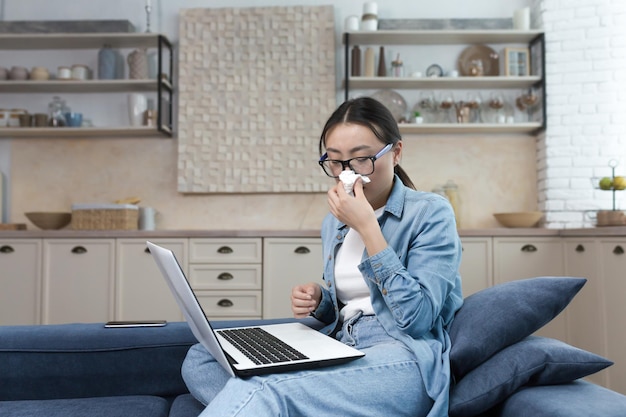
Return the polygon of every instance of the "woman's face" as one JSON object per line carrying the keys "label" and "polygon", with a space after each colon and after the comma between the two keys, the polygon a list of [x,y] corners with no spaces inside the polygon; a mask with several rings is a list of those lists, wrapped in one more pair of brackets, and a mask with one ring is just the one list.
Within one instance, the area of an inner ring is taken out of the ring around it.
{"label": "woman's face", "polygon": [[[369,128],[360,124],[348,123],[342,123],[335,126],[327,132],[325,140],[325,148],[329,159],[338,160],[346,160],[357,157],[374,156],[385,147],[386,143],[381,142]],[[374,209],[380,208],[385,205],[393,184],[394,168],[399,162],[403,142],[397,142],[392,149],[375,161],[373,173],[368,176],[372,182],[364,185],[364,194]]]}

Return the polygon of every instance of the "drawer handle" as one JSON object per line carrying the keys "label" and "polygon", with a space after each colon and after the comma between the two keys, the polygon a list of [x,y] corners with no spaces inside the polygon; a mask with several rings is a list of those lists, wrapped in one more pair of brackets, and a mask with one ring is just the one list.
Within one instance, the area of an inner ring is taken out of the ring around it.
{"label": "drawer handle", "polygon": [[579,244],[575,249],[575,251],[580,253],[585,252],[585,247],[581,244]]}
{"label": "drawer handle", "polygon": [[217,278],[219,280],[227,281],[230,280],[234,279],[234,276],[231,274],[227,272],[222,272],[224,273],[219,274]]}
{"label": "drawer handle", "polygon": [[522,252],[536,252],[537,250],[536,246],[535,246],[531,244],[525,244],[521,249]]}
{"label": "drawer handle", "polygon": [[77,254],[82,254],[87,253],[87,249],[85,247],[81,246],[75,246],[71,251],[72,253]]}
{"label": "drawer handle", "polygon": [[2,245],[4,246],[0,247],[0,253],[4,253],[7,254],[12,253],[15,251],[13,247],[8,245]]}
{"label": "drawer handle", "polygon": [[234,252],[232,248],[228,246],[223,246],[219,248],[218,248],[217,252],[221,254],[230,254]]}
{"label": "drawer handle", "polygon": [[310,249],[304,246],[298,246],[294,251],[294,253],[299,254],[306,254],[310,253]]}
{"label": "drawer handle", "polygon": [[234,304],[231,300],[227,299],[223,299],[217,302],[218,306],[228,308],[228,307],[232,307]]}
{"label": "drawer handle", "polygon": [[623,250],[622,246],[619,245],[614,248],[613,253],[616,255],[620,255],[624,254],[624,248]]}
{"label": "drawer handle", "polygon": [[146,247],[144,250],[145,253],[150,254],[151,252],[149,248],[150,247]]}

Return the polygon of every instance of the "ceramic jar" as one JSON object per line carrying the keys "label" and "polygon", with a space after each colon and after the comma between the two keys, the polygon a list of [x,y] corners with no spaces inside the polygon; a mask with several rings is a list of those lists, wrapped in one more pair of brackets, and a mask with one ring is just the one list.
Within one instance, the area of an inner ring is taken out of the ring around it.
{"label": "ceramic jar", "polygon": [[29,76],[29,72],[28,71],[25,67],[17,66],[13,66],[10,71],[9,76],[10,80],[16,80],[20,81],[23,80],[27,80]]}
{"label": "ceramic jar", "polygon": [[9,115],[10,115],[10,111],[6,109],[0,109],[0,128],[5,127],[8,125]]}
{"label": "ceramic jar", "polygon": [[148,79],[149,73],[149,69],[148,58],[147,53],[145,49],[136,49],[128,55],[127,60],[129,68],[129,79]]}
{"label": "ceramic jar", "polygon": [[9,75],[9,71],[5,68],[4,67],[0,67],[0,80],[5,80],[7,79]]}
{"label": "ceramic jar", "polygon": [[71,70],[71,78],[74,80],[78,80],[80,81],[89,79],[90,70],[86,65],[82,65],[76,64],[77,65],[72,65]]}
{"label": "ceramic jar", "polygon": [[33,67],[30,73],[30,79],[33,80],[38,81],[49,80],[50,76],[49,72],[47,68],[38,66],[39,67]]}
{"label": "ceramic jar", "polygon": [[376,2],[367,2],[363,4],[363,13],[360,28],[360,30],[365,31],[376,31],[378,27],[378,7]]}
{"label": "ceramic jar", "polygon": [[71,79],[71,69],[68,67],[64,66],[60,66],[57,70],[57,79],[62,80],[67,80]]}
{"label": "ceramic jar", "polygon": [[7,127],[20,127],[21,123],[20,122],[20,117],[23,115],[27,114],[27,111],[23,109],[11,109],[9,115]]}

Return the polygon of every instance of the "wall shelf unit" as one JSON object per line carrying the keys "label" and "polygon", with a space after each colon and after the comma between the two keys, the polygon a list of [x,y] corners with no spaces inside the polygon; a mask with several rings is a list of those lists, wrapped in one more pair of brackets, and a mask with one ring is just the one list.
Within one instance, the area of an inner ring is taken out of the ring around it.
{"label": "wall shelf unit", "polygon": [[492,133],[503,134],[529,134],[538,131],[541,127],[541,123],[534,123],[530,122],[528,123],[500,124],[496,123],[466,123],[462,124],[458,123],[424,123],[420,124],[410,123],[400,123],[399,128],[402,133],[409,134],[488,134]]}
{"label": "wall shelf unit", "polygon": [[[25,128],[21,127],[11,128],[0,128],[0,137],[21,138],[50,138],[103,137],[154,137],[156,130],[152,127],[140,127],[128,126],[126,127],[108,127],[104,128],[94,127],[39,127]],[[166,130],[162,133],[170,135],[173,133]],[[162,126],[163,129],[169,129],[165,126]]]}
{"label": "wall shelf unit", "polygon": [[156,93],[156,104],[157,116],[156,127],[117,126],[68,128],[49,127],[0,127],[0,137],[112,137],[121,136],[140,137],[173,137],[173,105],[175,89],[173,85],[173,45],[164,35],[151,33],[117,33],[47,34],[0,34],[0,50],[66,50],[89,49],[97,50],[108,44],[113,49],[132,48],[142,49],[154,48],[157,52],[157,79],[123,79],[103,80],[99,79],[77,80],[62,80],[54,79],[38,81],[32,80],[0,80],[0,93],[25,94],[61,94],[65,93],[88,94],[147,92]]}
{"label": "wall shelf unit", "polygon": [[[343,43],[345,48],[343,89],[344,99],[348,99],[352,90],[396,89],[403,90],[525,90],[537,92],[541,106],[536,110],[540,117],[526,122],[504,123],[427,123],[421,124],[399,123],[401,133],[499,133],[513,133],[536,134],[546,130],[545,56],[545,41],[543,32],[535,30],[525,31],[511,30],[381,30],[379,31],[365,31],[347,32],[343,34]],[[409,46],[413,47],[440,45],[463,45],[467,46],[480,44],[505,46],[512,45],[527,45],[532,62],[530,75],[516,76],[507,75],[487,76],[431,77],[355,76],[351,76],[351,48],[357,45],[361,47],[374,46]]]}
{"label": "wall shelf unit", "polygon": [[[0,93],[100,93],[109,92],[113,93],[117,92],[138,91],[158,91],[158,86],[156,80],[132,80],[128,79],[120,80],[95,80],[94,79],[81,81],[71,80],[59,80],[37,81],[30,80],[20,81],[0,81]],[[167,80],[163,80],[160,86],[164,89],[172,89],[171,83]]]}

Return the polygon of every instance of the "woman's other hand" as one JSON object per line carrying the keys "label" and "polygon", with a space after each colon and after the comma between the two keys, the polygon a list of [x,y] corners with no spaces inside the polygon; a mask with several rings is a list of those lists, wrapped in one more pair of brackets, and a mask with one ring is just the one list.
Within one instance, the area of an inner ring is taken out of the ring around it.
{"label": "woman's other hand", "polygon": [[310,283],[302,285],[296,286],[292,288],[291,301],[292,310],[295,318],[304,318],[310,315],[318,306],[321,300],[321,289],[318,283]]}

